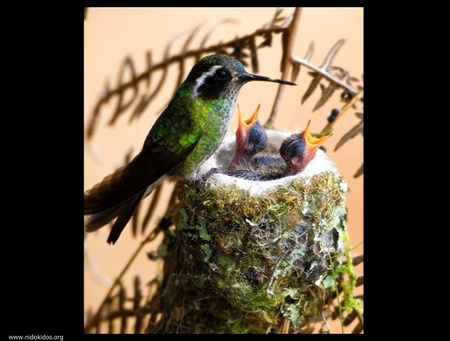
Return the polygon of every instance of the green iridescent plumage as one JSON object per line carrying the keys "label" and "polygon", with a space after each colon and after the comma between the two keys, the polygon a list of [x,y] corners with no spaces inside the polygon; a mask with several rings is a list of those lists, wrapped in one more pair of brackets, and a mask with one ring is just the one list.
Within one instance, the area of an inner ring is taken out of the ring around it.
{"label": "green iridescent plumage", "polygon": [[84,194],[84,214],[90,216],[86,225],[86,232],[95,231],[117,217],[107,241],[114,244],[117,240],[142,199],[150,193],[156,185],[167,178],[172,181],[185,178],[195,173],[199,166],[214,153],[221,143],[228,128],[240,88],[246,83],[252,81],[268,81],[283,84],[296,85],[290,82],[247,73],[241,63],[235,59],[224,55],[210,55],[201,59],[195,64],[185,80],[178,88],[168,106],[158,118],[145,139],[142,149],[131,162],[117,170]]}

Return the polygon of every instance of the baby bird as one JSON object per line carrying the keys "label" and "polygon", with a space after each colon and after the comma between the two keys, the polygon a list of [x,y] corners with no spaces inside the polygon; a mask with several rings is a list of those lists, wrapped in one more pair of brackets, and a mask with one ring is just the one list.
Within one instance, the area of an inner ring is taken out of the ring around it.
{"label": "baby bird", "polygon": [[260,107],[259,104],[250,118],[246,119],[243,118],[239,105],[237,105],[238,109],[238,127],[236,131],[236,139],[233,157],[227,169],[227,172],[233,172],[240,169],[247,169],[256,154],[263,150],[267,145],[268,138],[264,129],[258,119],[258,115]]}
{"label": "baby bird", "polygon": [[294,134],[285,139],[279,149],[281,155],[285,161],[286,165],[286,170],[283,176],[289,176],[297,174],[305,169],[305,168],[315,156],[318,148],[322,146],[323,144],[332,134],[326,135],[319,138],[313,137],[310,133],[309,129],[311,120],[309,120],[307,126],[303,132],[296,134]]}

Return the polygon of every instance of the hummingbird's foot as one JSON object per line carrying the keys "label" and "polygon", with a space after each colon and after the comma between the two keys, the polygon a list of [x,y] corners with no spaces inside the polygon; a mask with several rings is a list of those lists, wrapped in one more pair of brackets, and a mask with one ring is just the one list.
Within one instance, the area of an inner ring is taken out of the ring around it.
{"label": "hummingbird's foot", "polygon": [[195,186],[198,191],[200,188],[201,183],[207,180],[211,175],[221,173],[223,172],[218,168],[214,167],[207,172],[203,174],[198,178],[195,181]]}
{"label": "hummingbird's foot", "polygon": [[201,175],[200,179],[196,181],[201,181],[203,182],[207,180],[211,175],[216,174],[222,173],[222,172],[219,168],[213,167],[207,172]]}
{"label": "hummingbird's foot", "polygon": [[201,178],[202,181],[206,181],[211,175],[221,173],[223,172],[219,169],[220,168],[214,167],[207,172],[202,175]]}

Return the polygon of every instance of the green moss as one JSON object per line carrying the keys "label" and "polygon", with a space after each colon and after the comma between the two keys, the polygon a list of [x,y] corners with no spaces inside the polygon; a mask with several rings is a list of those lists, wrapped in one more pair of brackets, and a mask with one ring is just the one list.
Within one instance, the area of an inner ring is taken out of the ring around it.
{"label": "green moss", "polygon": [[362,299],[356,298],[354,296],[358,276],[355,270],[350,254],[351,248],[347,246],[346,251],[346,261],[340,266],[336,268],[336,273],[344,277],[344,279],[341,283],[341,289],[343,293],[343,306],[346,311],[351,312],[354,308],[358,313],[359,315],[363,316],[363,303]]}

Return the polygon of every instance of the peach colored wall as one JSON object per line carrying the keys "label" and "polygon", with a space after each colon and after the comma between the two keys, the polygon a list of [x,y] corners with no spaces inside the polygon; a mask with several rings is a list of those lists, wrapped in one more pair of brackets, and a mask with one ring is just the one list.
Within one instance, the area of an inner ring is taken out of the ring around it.
{"label": "peach colored wall", "polygon": [[[167,42],[180,35],[171,48],[172,53],[177,53],[187,37],[186,33],[200,23],[199,37],[191,43],[191,48],[219,21],[226,18],[233,18],[235,23],[222,24],[208,41],[213,42],[226,41],[235,37],[250,34],[270,21],[275,12],[275,8],[89,8],[84,25],[84,114],[86,124],[107,80],[114,87],[121,63],[127,55],[133,58],[138,73],[144,70],[146,64],[145,53],[151,50],[154,63],[161,61]],[[363,72],[363,8],[303,8],[294,50],[296,55],[303,57],[311,40],[315,43],[315,51],[311,61],[317,65],[321,65],[328,50],[342,37],[347,40],[334,60],[333,65],[339,65],[349,70],[350,74],[360,79]],[[85,143],[85,190],[89,188],[123,163],[123,156],[133,147],[133,156],[140,148],[150,128],[174,89],[176,71],[172,70],[160,96],[143,114],[140,119],[129,125],[127,114],[112,128],[106,126],[115,102],[105,106],[98,130],[91,143]],[[359,135],[348,142],[337,151],[333,152],[334,147],[344,133],[360,121],[351,110],[336,125],[332,136],[325,144],[328,154],[349,184],[348,205],[348,226],[350,233],[350,243],[355,246],[363,242],[363,185],[364,175],[354,179],[353,175],[363,162],[363,137]],[[95,279],[85,266],[85,290],[84,295],[85,315],[89,308],[96,309],[109,288],[108,281],[113,281],[140,243],[141,238],[133,239],[128,226],[115,246],[106,245],[108,227],[86,236],[86,246],[89,257],[104,280]],[[299,87],[287,87],[275,125],[278,130],[295,131],[303,130],[308,120],[312,120],[312,132],[320,132],[332,108],[342,107],[337,93],[334,99],[315,112],[310,112],[318,98],[316,93],[303,105],[299,104],[310,79],[303,68],[297,82]],[[260,116],[262,123],[268,118],[277,87],[269,83],[255,82],[244,86],[237,99],[244,116],[249,116],[257,105],[261,103]],[[279,62],[281,53],[279,34],[274,39],[273,47],[261,50],[259,74],[274,77],[280,77]],[[135,274],[139,274],[145,283],[155,275],[158,269],[146,258],[146,253],[155,249],[158,242],[145,247],[125,277],[126,283],[131,284]],[[229,131],[231,135],[237,127],[237,117],[233,116]],[[155,218],[160,218],[165,209],[164,205],[159,205]],[[355,254],[363,254],[363,244],[355,248]],[[293,8],[285,8],[284,14],[293,13]],[[171,192],[171,186],[166,186],[166,194]],[[362,274],[362,266],[357,269]],[[337,328],[332,332],[341,332]]]}

